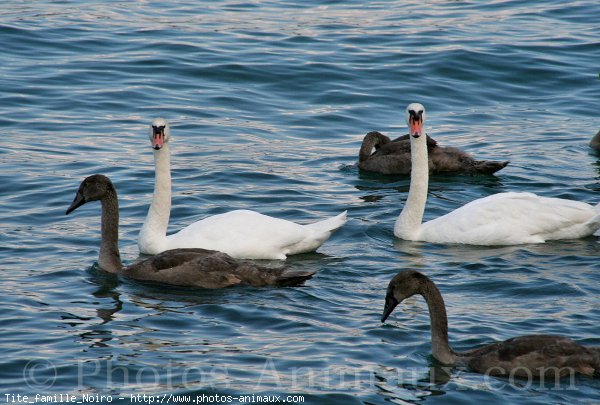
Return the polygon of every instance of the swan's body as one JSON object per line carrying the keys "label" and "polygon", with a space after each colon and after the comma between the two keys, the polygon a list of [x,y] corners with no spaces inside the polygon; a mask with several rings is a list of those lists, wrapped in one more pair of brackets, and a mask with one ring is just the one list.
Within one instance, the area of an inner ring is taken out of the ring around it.
{"label": "swan's body", "polygon": [[113,184],[106,176],[94,175],[85,179],[81,184],[75,198],[66,213],[68,214],[80,206],[90,201],[100,200],[102,208],[102,239],[98,263],[100,268],[109,272],[123,275],[137,280],[157,282],[178,286],[212,288],[220,288],[240,284],[256,286],[271,285],[291,285],[298,284],[311,277],[315,273],[294,271],[284,268],[266,268],[249,262],[236,260],[224,253],[212,250],[200,249],[180,249],[168,250],[140,262],[127,266],[122,266],[118,246],[118,226],[119,218],[117,194]]}
{"label": "swan's body", "polygon": [[436,243],[458,243],[478,245],[502,245],[536,243],[543,243],[548,240],[574,239],[592,235],[600,226],[600,219],[598,210],[587,203],[564,199],[543,197],[527,192],[508,192],[493,195],[473,201],[445,215],[422,224],[414,240],[421,240]]}
{"label": "swan's body", "polygon": [[171,186],[169,142],[170,130],[166,120],[158,119],[153,121],[150,133],[155,161],[155,188],[152,202],[138,239],[138,246],[141,253],[156,254],[168,249],[183,248],[201,248],[217,250],[236,258],[257,259],[285,259],[287,255],[314,251],[319,247],[331,236],[333,232],[346,223],[346,212],[325,220],[311,224],[303,225],[289,221],[272,217],[248,210],[237,210],[205,218],[189,225],[175,234],[166,236],[171,206]]}
{"label": "swan's body", "polygon": [[556,378],[577,373],[600,378],[600,347],[585,347],[565,337],[549,335],[532,335],[517,337],[463,352],[455,352],[450,346],[448,340],[448,323],[444,301],[440,292],[434,283],[426,276],[413,270],[407,270],[397,274],[388,285],[384,309],[381,322],[384,322],[398,304],[412,295],[419,294],[423,296],[428,304],[431,326],[432,354],[440,362],[448,365],[465,366],[479,373],[497,376],[511,376],[529,378]]}
{"label": "swan's body", "polygon": [[[372,131],[367,134],[363,140],[359,154],[359,160],[358,167],[362,170],[384,174],[409,174],[411,170],[411,150],[409,136],[407,135],[392,140],[388,137],[376,131]],[[505,167],[510,162],[490,161],[479,161],[460,149],[453,147],[440,147],[435,140],[427,136],[428,162],[429,172],[433,174],[445,173],[484,174],[492,174]]]}
{"label": "swan's body", "polygon": [[600,208],[586,203],[571,200],[543,197],[531,193],[517,192],[500,193],[473,201],[445,215],[424,223],[422,221],[427,196],[428,180],[427,147],[424,136],[421,136],[425,113],[422,105],[415,103],[408,106],[407,112],[411,135],[412,173],[408,197],[405,205],[395,224],[394,234],[401,239],[439,243],[458,243],[480,245],[507,245],[533,243],[542,243],[548,240],[581,238],[591,235],[600,228]]}

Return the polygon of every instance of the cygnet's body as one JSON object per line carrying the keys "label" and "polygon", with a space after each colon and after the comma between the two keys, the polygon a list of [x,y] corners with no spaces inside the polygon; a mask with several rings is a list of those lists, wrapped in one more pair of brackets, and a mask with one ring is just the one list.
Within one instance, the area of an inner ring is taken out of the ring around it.
{"label": "cygnet's body", "polygon": [[[402,136],[393,140],[377,131],[372,131],[367,134],[363,140],[359,154],[359,161],[358,166],[361,170],[386,174],[409,174],[411,170],[411,147],[409,135]],[[476,160],[469,154],[455,147],[439,146],[435,140],[427,136],[428,162],[430,174],[450,173],[467,174],[492,174],[504,168],[510,162],[502,161]]]}
{"label": "cygnet's body", "polygon": [[188,287],[219,288],[240,284],[256,286],[271,285],[293,285],[298,284],[313,276],[313,272],[292,271],[287,268],[270,268],[259,266],[251,262],[236,260],[224,253],[212,250],[200,249],[180,249],[168,250],[147,259],[128,266],[122,266],[118,246],[118,231],[119,213],[116,189],[110,180],[105,176],[96,174],[88,177],[81,184],[71,205],[66,213],[68,214],[85,203],[97,200],[101,201],[102,212],[101,227],[102,237],[98,263],[100,268],[108,272],[124,275],[136,280],[158,282],[172,285]]}

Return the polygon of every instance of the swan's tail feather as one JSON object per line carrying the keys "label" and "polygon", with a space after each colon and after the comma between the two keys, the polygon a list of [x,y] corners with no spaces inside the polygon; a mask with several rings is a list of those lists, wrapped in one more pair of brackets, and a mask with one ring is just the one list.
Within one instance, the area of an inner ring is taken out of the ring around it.
{"label": "swan's tail feather", "polygon": [[293,286],[298,285],[311,278],[315,273],[314,271],[305,271],[289,270],[285,270],[282,274],[278,276],[275,282],[275,285],[280,286]]}
{"label": "swan's tail feather", "polygon": [[492,174],[502,169],[508,165],[509,161],[500,162],[498,161],[475,161],[473,168],[473,173]]}
{"label": "swan's tail feather", "polygon": [[344,225],[347,220],[347,211],[344,212],[334,217],[323,220],[315,223],[304,225],[303,226],[306,231],[304,239],[289,248],[288,254],[294,254],[310,252],[314,251],[320,247],[324,242],[328,240],[332,233]]}
{"label": "swan's tail feather", "polygon": [[590,228],[594,229],[593,236],[600,236],[600,202],[593,207],[596,212],[596,216],[589,221],[588,220],[589,226]]}
{"label": "swan's tail feather", "polygon": [[346,223],[347,219],[347,211],[345,211],[340,214],[334,217],[329,218],[315,223],[306,225],[310,229],[314,231],[319,233],[326,232],[333,232],[341,227]]}

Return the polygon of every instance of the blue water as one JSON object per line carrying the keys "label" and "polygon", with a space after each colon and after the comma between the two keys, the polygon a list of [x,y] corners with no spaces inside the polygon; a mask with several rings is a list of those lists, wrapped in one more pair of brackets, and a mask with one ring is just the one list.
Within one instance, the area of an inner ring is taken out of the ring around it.
{"label": "blue water", "polygon": [[[433,218],[474,199],[503,191],[526,191],[595,203],[600,201],[600,157],[589,150],[587,142],[599,129],[600,4],[596,1],[265,1],[5,1],[0,9],[0,277],[0,402],[11,402],[15,395],[110,395],[114,402],[130,402],[132,395],[300,395],[310,404],[595,403],[600,402],[600,381],[582,377],[556,385],[491,378],[456,368],[445,378],[430,378],[431,356],[427,307],[421,298],[408,299],[383,326],[379,321],[388,280],[401,269],[415,268],[429,275],[442,290],[448,307],[451,343],[457,350],[528,333],[564,334],[587,345],[600,345],[600,245],[597,237],[538,245],[490,248],[396,241],[391,230],[408,192],[409,178],[359,173],[355,165],[362,136],[372,129],[394,136],[405,134],[404,107],[415,100],[428,108],[427,131],[442,144],[460,147],[480,158],[512,161],[495,176],[439,176],[432,179],[425,219]],[[146,131],[151,120],[159,115],[170,120],[172,129],[173,202],[171,232],[199,218],[237,208],[250,208],[275,216],[305,223],[348,210],[350,221],[315,253],[288,258],[289,267],[319,272],[302,287],[193,290],[148,285],[107,275],[94,266],[99,244],[99,206],[90,203],[67,218],[64,214],[82,178],[96,172],[110,176],[118,188],[121,207],[121,256],[129,263],[138,257],[136,241],[151,198],[154,168]]]}

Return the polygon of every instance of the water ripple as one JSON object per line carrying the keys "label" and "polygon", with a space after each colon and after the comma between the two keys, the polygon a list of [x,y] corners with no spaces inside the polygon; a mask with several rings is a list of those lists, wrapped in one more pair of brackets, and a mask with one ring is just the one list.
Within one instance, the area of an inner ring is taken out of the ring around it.
{"label": "water ripple", "polygon": [[[0,36],[4,57],[0,69],[0,123],[5,130],[0,149],[0,259],[4,290],[0,320],[3,361],[0,386],[10,393],[189,394],[303,394],[307,403],[473,403],[577,403],[598,400],[597,381],[578,377],[575,390],[494,379],[457,369],[445,374],[431,357],[429,320],[424,300],[411,297],[383,326],[379,321],[386,284],[397,271],[413,267],[436,280],[448,305],[451,343],[459,350],[525,333],[559,333],[590,345],[599,345],[597,297],[600,292],[597,237],[538,245],[494,248],[424,244],[396,240],[391,229],[408,193],[409,178],[360,173],[355,165],[362,136],[373,129],[395,136],[405,134],[403,111],[409,101],[420,101],[428,107],[427,131],[442,144],[460,147],[480,158],[512,161],[497,177],[439,176],[432,179],[425,219],[434,218],[477,198],[504,191],[531,191],[543,195],[598,203],[600,169],[597,155],[587,149],[589,138],[597,132],[598,69],[597,4],[591,1],[546,1],[535,6],[522,0],[480,2],[352,1],[91,2],[78,6],[65,2],[9,0],[0,11]],[[244,207],[304,224],[348,209],[350,221],[317,252],[287,259],[292,268],[318,272],[301,288],[234,288],[221,291],[176,289],[119,278],[98,270],[99,207],[90,204],[68,218],[64,214],[81,180],[92,173],[107,173],[118,188],[121,211],[121,254],[126,263],[138,259],[137,236],[151,199],[154,167],[147,137],[148,123],[156,116],[168,117],[172,127],[173,203],[170,232],[204,216]]]}

